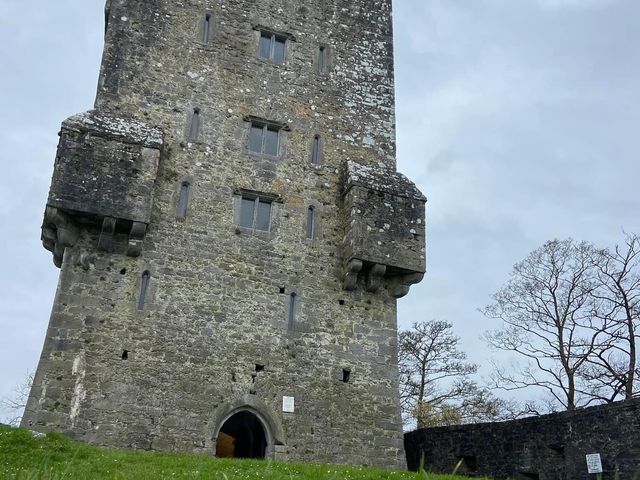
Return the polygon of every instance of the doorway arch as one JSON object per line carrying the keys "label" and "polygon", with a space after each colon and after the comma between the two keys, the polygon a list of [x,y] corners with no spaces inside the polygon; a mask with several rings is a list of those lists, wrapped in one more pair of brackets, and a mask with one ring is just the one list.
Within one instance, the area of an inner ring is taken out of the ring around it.
{"label": "doorway arch", "polygon": [[258,415],[247,409],[242,409],[232,414],[226,418],[219,430],[216,440],[216,456],[223,458],[244,458],[263,459],[266,455],[270,436],[263,422]]}

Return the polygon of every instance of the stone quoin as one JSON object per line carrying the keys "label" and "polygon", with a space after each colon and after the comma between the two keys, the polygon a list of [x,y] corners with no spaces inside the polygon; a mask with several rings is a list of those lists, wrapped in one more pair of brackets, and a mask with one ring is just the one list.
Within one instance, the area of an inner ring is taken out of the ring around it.
{"label": "stone quoin", "polygon": [[398,392],[396,303],[425,273],[425,201],[417,187],[396,171],[391,0],[184,0],[108,0],[106,8],[105,46],[94,108],[63,121],[42,231],[42,240],[61,272],[44,346],[22,425],[36,431],[59,431],[81,441],[110,447],[202,453],[212,455],[398,467],[405,465]]}

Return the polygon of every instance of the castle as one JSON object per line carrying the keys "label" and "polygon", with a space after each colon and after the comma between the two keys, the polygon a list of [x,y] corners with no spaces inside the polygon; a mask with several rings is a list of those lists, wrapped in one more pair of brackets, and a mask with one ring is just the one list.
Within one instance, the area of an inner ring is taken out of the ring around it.
{"label": "castle", "polygon": [[405,465],[399,405],[396,348],[396,303],[425,273],[425,199],[416,186],[396,171],[391,0],[108,0],[106,7],[105,47],[94,109],[63,121],[41,238],[60,270],[59,284],[41,357],[22,424],[37,431],[59,431],[86,442],[111,447],[204,453],[210,455],[400,467]]}

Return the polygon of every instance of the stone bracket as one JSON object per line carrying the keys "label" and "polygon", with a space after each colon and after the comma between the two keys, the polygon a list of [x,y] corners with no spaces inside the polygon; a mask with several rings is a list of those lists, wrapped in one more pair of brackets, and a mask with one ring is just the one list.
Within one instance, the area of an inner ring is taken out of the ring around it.
{"label": "stone bracket", "polygon": [[115,230],[116,224],[116,219],[112,217],[104,217],[102,225],[102,230],[99,239],[98,244],[98,248],[103,251],[110,252],[113,250],[113,238]]}
{"label": "stone bracket", "polygon": [[357,259],[351,259],[347,264],[347,270],[344,281],[344,291],[356,291],[359,278],[364,278],[364,289],[370,293],[377,293],[385,286],[388,290],[390,295],[395,298],[400,298],[407,295],[412,285],[420,282],[424,278],[424,273],[416,272],[407,272],[399,275],[395,272],[391,273],[386,265],[380,264],[373,264]]}
{"label": "stone bracket", "polygon": [[363,262],[357,259],[353,259],[348,262],[347,267],[347,272],[345,276],[344,285],[344,290],[348,291],[352,291],[356,289],[357,282],[359,273],[363,267]]}
{"label": "stone bracket", "polygon": [[48,205],[45,210],[45,214],[42,229],[41,239],[45,248],[53,253],[53,260],[55,265],[60,268],[63,261],[64,252],[67,247],[72,247],[77,241],[79,237],[79,229],[73,222],[70,216],[59,209]]}
{"label": "stone bracket", "polygon": [[390,294],[395,298],[399,298],[403,297],[408,294],[411,286],[420,282],[424,277],[424,273],[412,273],[410,274],[390,277],[388,284],[388,289]]}
{"label": "stone bracket", "polygon": [[384,275],[385,275],[387,267],[381,264],[375,264],[369,271],[367,277],[366,286],[366,290],[371,293],[377,293],[380,289],[382,287]]}
{"label": "stone bracket", "polygon": [[[47,206],[42,227],[41,239],[44,247],[53,253],[54,264],[60,269],[65,249],[76,244],[80,235],[80,228],[74,224],[72,216],[55,207]],[[141,256],[143,243],[147,230],[147,224],[142,222],[132,222],[127,248],[127,256],[136,257]],[[114,248],[114,237],[118,220],[112,217],[105,217],[102,221],[102,226],[98,241],[98,249],[107,252],[112,252]]]}
{"label": "stone bracket", "polygon": [[142,251],[142,246],[144,238],[146,234],[147,226],[145,223],[139,222],[133,222],[129,236],[127,252],[127,255],[133,257],[137,257],[141,255]]}

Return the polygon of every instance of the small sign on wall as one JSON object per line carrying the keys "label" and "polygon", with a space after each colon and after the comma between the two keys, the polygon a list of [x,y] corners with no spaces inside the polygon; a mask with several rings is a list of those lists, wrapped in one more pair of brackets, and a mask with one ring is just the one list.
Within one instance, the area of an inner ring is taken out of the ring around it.
{"label": "small sign on wall", "polygon": [[598,474],[603,473],[601,458],[599,453],[594,454],[587,454],[586,459],[588,471],[589,474]]}
{"label": "small sign on wall", "polygon": [[295,409],[295,401],[294,397],[287,396],[283,396],[282,407],[282,411],[285,413],[294,413]]}

